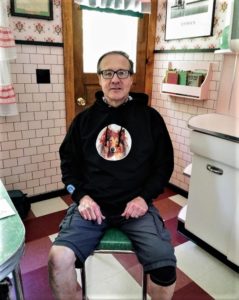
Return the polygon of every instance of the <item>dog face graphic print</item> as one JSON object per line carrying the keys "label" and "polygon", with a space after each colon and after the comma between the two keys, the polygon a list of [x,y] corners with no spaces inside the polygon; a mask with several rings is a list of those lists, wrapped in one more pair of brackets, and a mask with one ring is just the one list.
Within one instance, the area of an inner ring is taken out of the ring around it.
{"label": "dog face graphic print", "polygon": [[120,160],[126,157],[130,151],[132,142],[131,139],[129,132],[124,128],[121,126],[115,124],[111,124],[101,130],[97,138],[96,143],[96,147],[98,152],[100,156],[107,160],[115,161]]}

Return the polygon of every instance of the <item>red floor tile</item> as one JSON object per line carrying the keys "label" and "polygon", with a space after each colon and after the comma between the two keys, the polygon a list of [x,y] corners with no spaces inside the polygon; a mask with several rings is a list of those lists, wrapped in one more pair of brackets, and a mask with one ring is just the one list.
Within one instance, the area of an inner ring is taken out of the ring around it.
{"label": "red floor tile", "polygon": [[142,286],[143,280],[142,282],[143,278],[143,270],[141,265],[139,264],[136,265],[127,269],[127,272],[135,279],[138,284]]}
{"label": "red floor tile", "polygon": [[27,217],[23,220],[25,221],[31,219],[36,218],[32,211],[30,210],[28,213]]}
{"label": "red floor tile", "polygon": [[27,242],[41,238],[58,232],[59,230],[59,225],[65,215],[66,212],[67,211],[63,210],[58,212],[32,219],[27,219],[29,220],[24,221],[24,223],[26,230],[26,242]]}
{"label": "red floor tile", "polygon": [[[21,261],[21,269],[23,276],[23,282],[25,294],[25,300],[53,300],[48,283],[47,264],[48,254],[52,244],[48,236],[58,232],[60,223],[65,215],[66,211],[65,210],[40,217],[35,217],[30,213],[28,217],[24,222],[26,229],[26,246],[25,253]],[[182,207],[167,198],[176,194],[167,188],[164,193],[157,198],[154,203],[159,210],[161,215],[165,220],[165,225],[171,233],[172,241],[174,246],[180,245],[188,240],[187,238],[177,231],[177,216]],[[193,282],[181,271],[177,268],[177,280],[175,292],[173,300],[208,300],[212,299],[209,295]],[[139,284],[142,284],[142,268],[134,254],[115,254],[114,256]],[[71,197],[68,195],[61,197],[69,206],[72,202]],[[148,292],[150,295],[150,279],[148,279]]]}
{"label": "red floor tile", "polygon": [[167,187],[166,189],[165,187],[164,193],[163,193],[156,198],[155,201],[164,199],[174,195],[176,195],[176,193],[171,190],[171,189]]}
{"label": "red floor tile", "polygon": [[164,220],[168,220],[172,218],[176,217],[182,208],[181,206],[171,200],[167,198],[162,200],[156,201],[154,201],[155,208],[156,207],[159,211],[161,216]]}
{"label": "red floor tile", "polygon": [[175,293],[178,289],[179,290],[188,285],[193,282],[192,281],[186,274],[185,274],[179,269],[177,267],[177,280],[176,282]]}
{"label": "red floor tile", "polygon": [[172,243],[174,246],[175,247],[179,245],[188,241],[188,238],[187,238],[182,234],[178,231],[177,232],[177,227],[178,221],[177,217],[175,217],[171,219],[166,221],[165,224],[166,228],[170,231],[172,242]]}
{"label": "red floor tile", "polygon": [[64,195],[66,196],[61,196],[61,197],[65,202],[68,206],[72,204],[73,202],[70,195]]}
{"label": "red floor tile", "polygon": [[191,283],[176,291],[173,297],[173,300],[212,300],[213,298],[207,293],[197,285],[193,282],[191,282]]}
{"label": "red floor tile", "polygon": [[[28,273],[23,275],[22,278],[24,297],[25,300],[54,300],[54,299],[50,290],[48,282],[48,274],[47,269],[48,268],[44,267],[37,270]],[[16,297],[14,288],[13,285],[10,289],[10,300],[16,300]],[[1,298],[1,300],[5,300],[3,299]]]}
{"label": "red floor tile", "polygon": [[25,300],[54,300],[48,283],[48,271],[46,266],[39,269],[33,271],[26,274],[23,274],[22,278],[23,282],[23,286],[25,298]]}
{"label": "red floor tile", "polygon": [[131,254],[113,254],[114,257],[123,265],[125,269],[127,269],[136,265],[139,264],[138,260],[135,254],[133,253]]}
{"label": "red floor tile", "polygon": [[39,239],[26,243],[24,254],[21,259],[20,266],[22,275],[23,274],[38,269],[47,265],[48,257],[49,252],[52,245],[52,243],[48,237],[44,237],[44,238]]}

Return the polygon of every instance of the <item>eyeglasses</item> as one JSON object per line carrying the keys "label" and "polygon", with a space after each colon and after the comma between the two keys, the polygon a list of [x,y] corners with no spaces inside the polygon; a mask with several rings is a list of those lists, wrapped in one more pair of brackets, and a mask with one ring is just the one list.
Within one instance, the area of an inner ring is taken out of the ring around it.
{"label": "eyeglasses", "polygon": [[116,71],[110,70],[103,70],[98,73],[102,75],[104,79],[112,79],[114,76],[114,74],[117,74],[117,77],[120,79],[124,79],[128,77],[128,76],[132,74],[133,73],[128,70],[126,70],[120,69]]}

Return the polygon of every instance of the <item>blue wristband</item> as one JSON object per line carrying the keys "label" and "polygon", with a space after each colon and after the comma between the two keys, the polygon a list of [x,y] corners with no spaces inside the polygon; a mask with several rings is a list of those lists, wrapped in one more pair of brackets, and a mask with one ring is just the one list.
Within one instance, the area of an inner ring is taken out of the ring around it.
{"label": "blue wristband", "polygon": [[67,191],[71,194],[73,194],[74,190],[75,192],[75,187],[74,186],[70,184],[71,185],[67,185]]}

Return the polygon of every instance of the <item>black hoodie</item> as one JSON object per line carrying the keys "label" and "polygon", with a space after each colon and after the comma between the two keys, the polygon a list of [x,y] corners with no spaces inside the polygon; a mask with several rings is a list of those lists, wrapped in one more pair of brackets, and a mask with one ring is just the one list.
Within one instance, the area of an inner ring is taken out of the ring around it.
{"label": "black hoodie", "polygon": [[142,196],[148,204],[161,193],[169,180],[173,170],[173,150],[171,141],[163,119],[157,111],[147,105],[148,95],[137,93],[130,93],[132,99],[116,108],[110,106],[103,101],[103,92],[96,92],[96,102],[90,107],[75,117],[60,148],[61,167],[63,184],[71,188],[73,199],[77,204],[84,195],[88,195],[100,205],[103,213],[116,214],[121,214],[127,202],[138,196]]}

